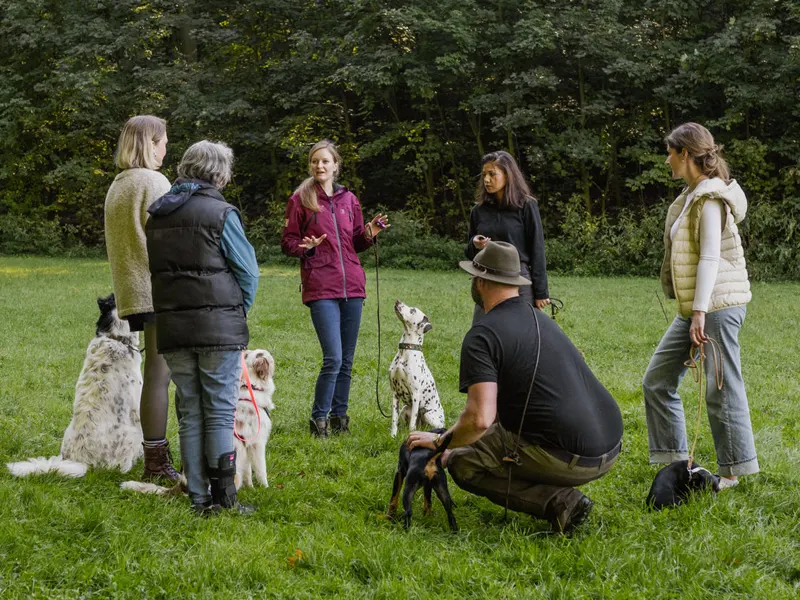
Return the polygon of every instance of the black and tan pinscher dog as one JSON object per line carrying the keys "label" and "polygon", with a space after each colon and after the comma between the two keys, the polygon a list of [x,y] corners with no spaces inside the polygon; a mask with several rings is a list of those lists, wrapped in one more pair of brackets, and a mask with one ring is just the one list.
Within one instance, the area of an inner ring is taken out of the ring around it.
{"label": "black and tan pinscher dog", "polygon": [[[394,480],[392,495],[387,512],[388,518],[394,518],[397,508],[401,489],[405,479],[405,485],[402,496],[404,511],[404,527],[409,528],[412,517],[412,503],[413,497],[421,485],[424,490],[424,514],[430,514],[432,509],[431,504],[433,490],[445,508],[451,530],[456,533],[458,529],[452,509],[453,502],[449,493],[447,481],[447,475],[441,461],[442,455],[441,449],[436,451],[421,447],[409,450],[405,441],[400,448],[398,465]],[[432,433],[444,433],[446,429],[433,429]]]}

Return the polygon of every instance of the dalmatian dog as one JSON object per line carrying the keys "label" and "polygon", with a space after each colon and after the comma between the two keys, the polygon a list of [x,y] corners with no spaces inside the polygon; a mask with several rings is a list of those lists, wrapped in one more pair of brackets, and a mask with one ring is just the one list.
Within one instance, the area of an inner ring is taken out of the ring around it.
{"label": "dalmatian dog", "polygon": [[390,366],[389,377],[393,394],[391,436],[396,437],[401,411],[404,420],[408,425],[409,431],[416,430],[418,420],[427,423],[432,428],[441,428],[445,426],[444,413],[439,397],[434,379],[427,365],[422,351],[423,337],[432,327],[428,317],[420,310],[406,305],[398,300],[395,304],[395,312],[404,327],[398,350]]}

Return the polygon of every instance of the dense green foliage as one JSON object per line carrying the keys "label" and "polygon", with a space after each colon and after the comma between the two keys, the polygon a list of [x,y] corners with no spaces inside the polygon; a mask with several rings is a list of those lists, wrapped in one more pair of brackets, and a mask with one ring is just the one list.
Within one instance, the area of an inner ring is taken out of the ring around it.
{"label": "dense green foliage", "polygon": [[[0,596],[6,600],[230,598],[463,599],[691,599],[788,600],[800,595],[800,384],[797,379],[798,283],[756,283],[741,337],[743,366],[762,472],[715,497],[703,493],[683,508],[657,513],[644,510],[644,498],[657,469],[647,464],[647,438],[640,379],[666,324],[649,279],[552,277],[551,287],[566,303],[557,321],[584,352],[588,363],[620,404],[625,426],[623,454],[609,475],[582,488],[596,503],[584,528],[572,540],[547,537],[545,524],[514,512],[505,523],[501,508],[450,485],[461,533],[450,535],[442,506],[434,499],[432,516],[423,515],[421,492],[416,499],[411,531],[384,519],[400,442],[389,437],[389,421],[379,415],[374,397],[377,362],[376,297],[372,273],[354,365],[350,411],[353,435],[324,442],[311,438],[306,429],[321,352],[306,308],[300,303],[297,268],[271,267],[262,270],[262,281],[250,319],[252,347],[267,347],[276,357],[274,428],[266,450],[270,487],[242,491],[242,498],[259,508],[250,518],[199,519],[190,513],[187,499],[139,496],[118,490],[120,481],[141,477],[141,461],[127,474],[99,469],[76,481],[50,475],[17,481],[0,467]],[[0,463],[56,453],[71,415],[75,384],[96,319],[95,297],[111,290],[109,267],[103,261],[5,258],[0,259],[0,382]],[[389,402],[388,367],[403,328],[391,310],[396,298],[423,309],[434,324],[424,343],[426,360],[434,375],[450,425],[464,406],[465,396],[458,392],[459,348],[473,313],[466,274],[388,270],[381,272],[381,335],[380,391],[384,410]],[[696,454],[701,465],[715,470],[713,443],[704,417]],[[688,415],[696,409],[697,389],[688,375],[681,389]],[[175,416],[171,413],[168,433],[178,460]],[[688,418],[688,433],[694,435],[694,418]]]}
{"label": "dense green foliage", "polygon": [[[357,0],[141,1],[1,0],[0,15],[0,222],[12,215],[29,222],[54,221],[75,239],[92,246],[102,240],[102,203],[113,176],[112,153],[122,122],[135,113],[155,113],[168,119],[171,144],[165,167],[168,177],[186,145],[200,138],[219,138],[233,145],[238,157],[235,182],[227,191],[251,219],[268,218],[267,232],[279,227],[283,203],[305,174],[305,153],[310,143],[326,136],[339,142],[345,161],[343,179],[371,210],[379,204],[391,210],[405,209],[413,220],[462,242],[482,153],[503,147],[518,157],[538,196],[556,268],[593,273],[654,273],[663,209],[678,189],[663,164],[663,134],[687,119],[705,123],[725,146],[734,174],[750,196],[750,215],[744,230],[751,269],[756,276],[799,277],[800,176],[796,167],[800,151],[800,5],[793,0],[438,0]],[[4,238],[0,252],[17,252]]]}

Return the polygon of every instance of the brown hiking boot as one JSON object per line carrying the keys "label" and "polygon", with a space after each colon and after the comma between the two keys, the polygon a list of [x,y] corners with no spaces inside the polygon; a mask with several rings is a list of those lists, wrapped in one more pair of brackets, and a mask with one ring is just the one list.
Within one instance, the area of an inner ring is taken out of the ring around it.
{"label": "brown hiking boot", "polygon": [[180,474],[174,468],[172,464],[172,456],[169,447],[169,442],[165,440],[162,445],[152,448],[144,447],[144,471],[142,481],[152,481],[159,480],[167,482],[177,482],[180,478]]}

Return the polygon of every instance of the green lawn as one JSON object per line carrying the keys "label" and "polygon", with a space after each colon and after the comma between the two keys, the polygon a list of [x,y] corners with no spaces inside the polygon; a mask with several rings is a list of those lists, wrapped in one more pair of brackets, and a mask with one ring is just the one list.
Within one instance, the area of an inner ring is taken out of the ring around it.
{"label": "green lawn", "polygon": [[[307,310],[300,302],[295,268],[264,268],[256,305],[251,315],[251,347],[269,348],[277,362],[273,437],[267,449],[270,489],[244,490],[242,498],[258,506],[255,516],[200,519],[190,513],[186,498],[168,500],[120,492],[119,482],[140,476],[141,463],[129,474],[91,471],[84,479],[68,480],[51,476],[16,481],[3,468],[0,477],[0,598],[319,598],[797,598],[800,593],[800,389],[799,378],[800,284],[756,284],[741,338],[745,374],[762,472],[719,496],[703,495],[681,509],[652,514],[642,504],[657,468],[649,466],[640,379],[666,324],[656,296],[656,279],[582,279],[552,276],[550,291],[567,305],[557,319],[620,404],[625,422],[624,453],[611,474],[582,488],[596,503],[587,525],[572,539],[547,537],[545,524],[514,513],[506,523],[500,508],[451,486],[461,533],[450,535],[442,507],[435,500],[433,516],[422,516],[421,497],[416,498],[414,524],[409,532],[384,519],[399,443],[389,437],[389,422],[378,413],[373,392],[378,353],[373,272],[368,273],[369,292],[355,364],[351,406],[353,436],[321,442],[308,436],[307,423],[320,352]],[[75,384],[96,319],[95,297],[110,292],[110,273],[106,262],[2,257],[0,269],[0,463],[59,452],[61,436],[70,419]],[[434,325],[425,342],[426,358],[438,384],[450,425],[465,401],[457,389],[460,342],[472,319],[468,275],[457,273],[425,273],[386,270],[381,273],[382,319],[381,403],[390,404],[387,370],[402,328],[391,311],[395,298],[425,310]],[[701,464],[714,469],[713,446],[705,419],[696,455]],[[688,411],[696,407],[696,389],[688,377],[683,389]],[[177,449],[176,421],[171,415],[169,437]]]}

